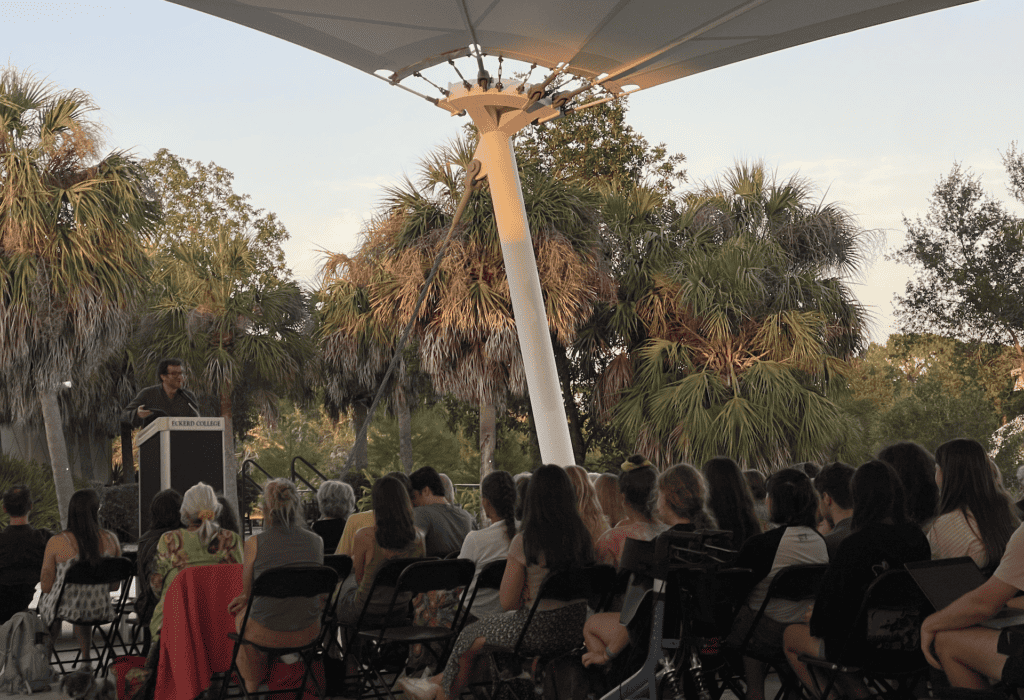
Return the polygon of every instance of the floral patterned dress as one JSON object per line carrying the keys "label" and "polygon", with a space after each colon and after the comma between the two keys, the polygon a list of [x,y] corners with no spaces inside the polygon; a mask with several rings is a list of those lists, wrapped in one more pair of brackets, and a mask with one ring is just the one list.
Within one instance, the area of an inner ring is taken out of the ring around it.
{"label": "floral patterned dress", "polygon": [[165,593],[179,572],[191,566],[226,563],[231,564],[243,563],[242,541],[238,534],[230,530],[222,529],[218,531],[208,545],[204,545],[197,533],[182,528],[165,533],[158,544],[150,584],[154,594],[160,598],[154,611],[150,626],[152,638],[156,640],[159,636],[161,627]]}

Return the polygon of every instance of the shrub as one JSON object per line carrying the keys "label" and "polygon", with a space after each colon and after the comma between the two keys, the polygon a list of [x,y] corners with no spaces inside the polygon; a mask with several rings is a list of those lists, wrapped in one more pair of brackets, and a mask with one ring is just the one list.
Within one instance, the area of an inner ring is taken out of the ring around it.
{"label": "shrub", "polygon": [[116,486],[102,487],[96,488],[100,496],[101,507],[100,520],[103,527],[112,531],[117,535],[121,543],[137,541],[139,536],[138,525],[139,488],[136,483]]}
{"label": "shrub", "polygon": [[[53,532],[61,532],[61,527],[52,471],[49,466],[0,454],[0,494],[5,493],[12,485],[23,484],[29,487],[33,500],[33,507],[29,522],[36,527],[49,529]],[[0,508],[0,528],[6,527],[10,518]],[[84,480],[75,478],[75,488],[87,488],[90,484]]]}

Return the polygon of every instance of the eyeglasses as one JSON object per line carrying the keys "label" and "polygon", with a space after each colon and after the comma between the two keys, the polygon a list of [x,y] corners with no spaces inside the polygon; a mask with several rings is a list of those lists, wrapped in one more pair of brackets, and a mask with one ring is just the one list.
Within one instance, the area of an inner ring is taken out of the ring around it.
{"label": "eyeglasses", "polygon": [[184,371],[172,371],[165,373],[169,376],[184,376]]}

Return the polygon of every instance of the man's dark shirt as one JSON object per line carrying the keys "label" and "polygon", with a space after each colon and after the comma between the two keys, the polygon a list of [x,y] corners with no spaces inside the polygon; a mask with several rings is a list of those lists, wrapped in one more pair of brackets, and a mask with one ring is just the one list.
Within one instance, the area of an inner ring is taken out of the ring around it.
{"label": "man's dark shirt", "polygon": [[158,409],[165,412],[168,417],[194,417],[198,413],[188,404],[189,399],[198,408],[198,403],[193,395],[183,388],[178,390],[172,400],[168,398],[161,383],[144,389],[138,394],[126,408],[122,416],[122,421],[130,424],[134,427],[141,427],[146,421],[138,416],[136,409],[140,406],[144,406],[146,410]]}
{"label": "man's dark shirt", "polygon": [[29,525],[13,525],[0,532],[0,625],[5,622],[16,613],[26,609],[31,604],[36,585],[39,581],[47,541],[50,535],[48,531],[34,528]]}

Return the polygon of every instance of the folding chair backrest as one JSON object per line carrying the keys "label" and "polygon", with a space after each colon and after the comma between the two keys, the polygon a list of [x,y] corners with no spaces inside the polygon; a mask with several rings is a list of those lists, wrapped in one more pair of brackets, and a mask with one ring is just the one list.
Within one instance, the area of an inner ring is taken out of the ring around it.
{"label": "folding chair backrest", "polygon": [[252,597],[291,598],[311,598],[319,595],[332,593],[338,581],[338,575],[334,569],[326,566],[289,566],[275,568],[264,572],[253,582]]}
{"label": "folding chair backrest", "polygon": [[820,590],[827,564],[799,564],[786,567],[778,571],[771,583],[766,597],[796,602],[815,598]]}
{"label": "folding chair backrest", "polygon": [[541,602],[553,600],[563,602],[581,599],[593,600],[602,598],[613,587],[616,577],[615,568],[608,565],[595,565],[589,567],[552,572],[548,574],[542,583],[525,622],[522,627],[513,652],[519,653],[533,618]]}
{"label": "folding chair backrest", "polygon": [[86,561],[78,561],[69,568],[65,574],[64,581],[66,583],[95,585],[119,583],[125,581],[135,574],[134,567],[129,559],[122,557],[104,557],[97,563],[93,565]]}
{"label": "folding chair backrest", "polygon": [[339,583],[343,581],[347,578],[351,571],[353,566],[353,561],[350,556],[342,554],[337,554],[333,555],[326,555],[324,558],[324,565],[333,569],[337,574]]}
{"label": "folding chair backrest", "polygon": [[503,578],[507,563],[507,559],[500,559],[487,563],[482,567],[475,586],[476,591],[490,589],[499,590]]}
{"label": "folding chair backrest", "polygon": [[467,587],[472,581],[475,571],[475,563],[468,559],[444,559],[434,560],[418,561],[407,566],[401,574],[398,582],[396,596],[404,591],[416,594],[439,590],[454,590],[461,587]]}
{"label": "folding chair backrest", "polygon": [[845,662],[857,663],[880,673],[887,671],[902,672],[922,667],[925,663],[920,647],[920,627],[929,604],[906,570],[890,570],[877,577],[868,588],[861,604],[856,621],[841,658]]}

